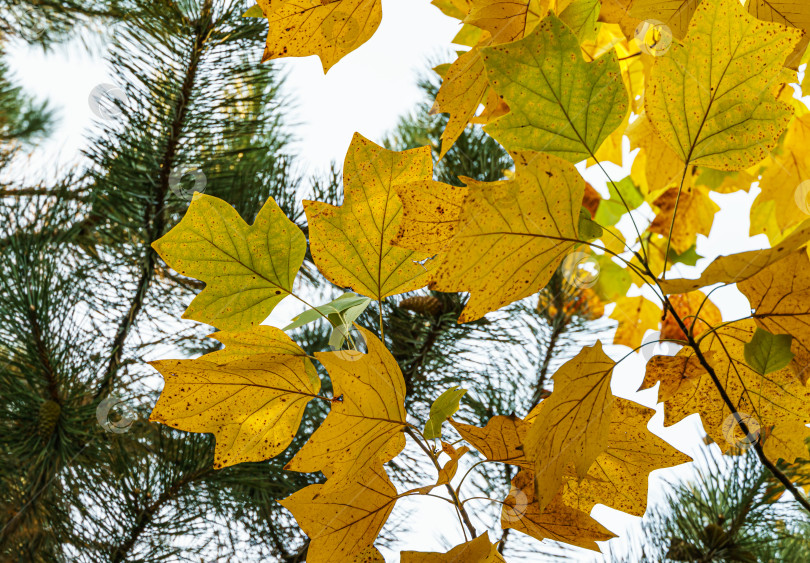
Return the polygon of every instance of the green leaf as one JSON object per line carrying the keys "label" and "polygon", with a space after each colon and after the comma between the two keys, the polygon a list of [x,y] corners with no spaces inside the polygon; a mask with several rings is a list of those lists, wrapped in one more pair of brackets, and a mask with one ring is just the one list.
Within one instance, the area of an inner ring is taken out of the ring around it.
{"label": "green leaf", "polygon": [[579,222],[579,235],[581,240],[588,241],[594,240],[602,236],[603,232],[602,227],[591,219],[590,212],[583,207],[580,209]]}
{"label": "green leaf", "polygon": [[632,278],[629,272],[614,262],[609,255],[602,255],[597,258],[600,268],[599,274],[594,289],[601,300],[611,302],[626,296],[632,284]]}
{"label": "green leaf", "polygon": [[744,356],[748,366],[761,375],[766,375],[785,368],[794,357],[791,348],[792,336],[784,334],[775,335],[761,328],[757,328],[750,342],[746,343],[744,347]]}
{"label": "green leaf", "polygon": [[187,212],[179,224],[152,245],[167,264],[181,274],[201,280],[207,285],[185,311],[183,318],[204,322],[223,330],[238,330],[261,324],[283,298],[291,293],[294,280],[305,256],[307,244],[304,235],[298,227],[287,218],[272,198],[268,198],[252,225],[245,223],[234,208],[223,200],[196,192]]}
{"label": "green leaf", "polygon": [[608,136],[620,126],[628,110],[628,100],[616,54],[613,50],[590,63],[584,60],[577,38],[568,26],[552,14],[547,17],[523,40],[482,49],[482,54],[490,83],[509,106],[511,112],[486,126],[485,130],[510,151],[529,150],[549,153],[573,162],[577,162],[593,156]]}
{"label": "green leaf", "polygon": [[668,261],[672,264],[679,263],[690,266],[695,266],[698,260],[704,258],[696,252],[696,244],[691,247],[679,255],[673,248],[670,248],[669,257]]}
{"label": "green leaf", "polygon": [[631,211],[637,209],[644,201],[644,197],[637,186],[629,176],[615,184],[608,181],[609,199],[604,199],[600,201],[594,220],[601,225],[608,226],[616,225],[623,215],[628,212],[627,207]]}
{"label": "green leaf", "polygon": [[[329,303],[317,306],[316,308],[310,309],[298,315],[292,319],[293,322],[281,329],[285,331],[291,330],[320,319],[325,315],[329,317],[330,323],[334,326],[339,326],[345,324],[351,324],[363,311],[371,302],[371,299],[351,292],[347,292]],[[344,312],[356,307],[361,307],[356,313],[353,318],[349,319]],[[335,320],[332,320],[332,315],[336,315]]]}
{"label": "green leaf", "polygon": [[598,31],[598,20],[601,4],[600,0],[573,0],[559,14],[560,19],[572,29],[580,42],[595,38]]}
{"label": "green leaf", "polygon": [[435,400],[430,409],[430,416],[425,426],[425,429],[423,434],[426,439],[435,439],[441,437],[441,427],[444,422],[459,410],[460,402],[460,398],[468,391],[465,389],[460,389],[457,385],[444,392]]}
{"label": "green leaf", "polygon": [[247,10],[241,17],[248,18],[261,18],[265,17],[263,12],[257,3]]}
{"label": "green leaf", "polygon": [[774,87],[783,80],[783,63],[801,38],[801,31],[775,23],[758,20],[746,12],[739,0],[715,0],[710,2],[701,2],[693,16],[683,43],[675,42],[666,54],[656,58],[649,75],[649,87],[645,93],[645,107],[648,117],[661,137],[685,163],[726,170],[744,170],[767,157],[793,114],[792,106],[774,98]]}

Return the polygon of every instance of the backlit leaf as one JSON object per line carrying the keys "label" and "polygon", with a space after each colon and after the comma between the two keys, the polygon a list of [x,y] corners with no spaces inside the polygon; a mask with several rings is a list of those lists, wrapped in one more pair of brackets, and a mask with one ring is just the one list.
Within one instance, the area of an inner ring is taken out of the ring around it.
{"label": "backlit leaf", "polygon": [[423,434],[426,439],[435,439],[441,437],[441,426],[445,421],[458,411],[461,398],[468,390],[454,386],[441,394],[433,403],[430,408],[429,419],[426,424]]}
{"label": "backlit leaf", "polygon": [[775,22],[805,31],[805,34],[791,55],[787,60],[787,64],[790,68],[797,69],[810,40],[810,3],[794,0],[746,0],[746,8],[750,14],[761,20]]}
{"label": "backlit leaf", "polygon": [[529,469],[533,465],[528,461],[523,450],[523,444],[530,425],[514,415],[509,416],[493,416],[483,428],[451,421],[452,426],[459,432],[462,437],[489,460],[512,464]]}
{"label": "backlit leaf", "polygon": [[489,536],[485,533],[472,540],[457,546],[446,553],[407,551],[401,552],[401,563],[496,563],[505,561],[497,550],[497,544],[490,543]]}
{"label": "backlit leaf", "polygon": [[771,90],[782,78],[782,65],[801,37],[800,31],[774,23],[759,21],[745,11],[738,0],[716,0],[700,3],[693,16],[682,45],[675,41],[664,56],[657,57],[650,73],[648,90],[645,96],[645,107],[647,115],[661,136],[685,163],[727,170],[744,169],[764,159],[787,125],[793,111],[790,105],[776,100]]}
{"label": "backlit leaf", "polygon": [[356,292],[376,300],[422,287],[428,282],[427,269],[416,261],[427,259],[429,255],[391,246],[390,241],[398,231],[402,213],[402,206],[394,188],[409,182],[431,179],[432,163],[430,149],[425,147],[402,152],[389,151],[355,133],[344,164],[344,203],[338,207],[316,201],[303,201],[310,228],[310,242],[313,258],[321,273],[338,287],[350,287]]}
{"label": "backlit leaf", "polygon": [[489,183],[468,182],[468,188],[456,188],[435,182],[426,182],[404,186],[398,190],[406,212],[395,244],[425,253],[436,253],[430,289],[448,292],[467,291],[472,294],[458,322],[471,321],[514,301],[530,296],[544,287],[565,256],[578,242],[578,218],[584,191],[584,182],[573,166],[553,156],[530,153],[514,154],[517,175],[512,181]]}
{"label": "backlit leaf", "polygon": [[614,344],[621,344],[634,349],[640,346],[647,331],[657,329],[663,312],[659,306],[642,296],[636,297],[628,297],[617,300],[615,310],[611,313],[610,318],[618,321],[618,326],[613,340]]}
{"label": "backlit leaf", "polygon": [[509,106],[511,112],[485,127],[486,131],[512,152],[530,150],[552,154],[573,162],[581,161],[594,154],[605,140],[623,121],[628,109],[628,99],[615,52],[610,52],[592,62],[584,61],[576,36],[559,18],[550,14],[524,39],[506,45],[488,47],[482,51],[490,83]]}
{"label": "backlit leaf", "polygon": [[761,375],[767,375],[784,368],[790,363],[794,356],[791,349],[792,336],[783,334],[775,335],[761,328],[757,328],[751,340],[744,347],[744,357],[748,366]]}
{"label": "backlit leaf", "polygon": [[278,303],[292,291],[293,282],[306,254],[306,239],[298,227],[287,218],[272,198],[267,200],[252,225],[246,224],[232,206],[215,197],[196,193],[182,221],[152,245],[168,265],[183,275],[196,278],[206,283],[206,287],[190,304],[182,317],[203,322],[224,330],[243,329],[263,322]]}

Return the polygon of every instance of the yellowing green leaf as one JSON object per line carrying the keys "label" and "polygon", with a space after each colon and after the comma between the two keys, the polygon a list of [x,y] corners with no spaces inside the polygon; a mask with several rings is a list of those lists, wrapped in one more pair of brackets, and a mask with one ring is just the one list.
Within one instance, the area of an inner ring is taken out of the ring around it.
{"label": "yellowing green leaf", "polygon": [[547,506],[541,509],[536,500],[535,477],[531,470],[523,469],[512,479],[512,490],[505,500],[502,511],[501,524],[504,529],[513,529],[539,540],[548,539],[567,543],[598,552],[596,541],[605,541],[615,536],[586,513],[564,504],[561,494],[552,494],[553,498]]}
{"label": "yellowing green leaf", "polygon": [[510,113],[486,126],[485,130],[511,151],[531,150],[552,154],[573,162],[581,161],[594,154],[605,140],[623,121],[628,109],[628,99],[615,53],[611,52],[591,62],[584,62],[576,35],[558,18],[550,14],[524,39],[505,45],[488,47],[482,51],[489,81],[510,107]]}
{"label": "yellowing green leaf", "polygon": [[792,336],[784,334],[773,334],[758,327],[751,339],[744,347],[744,357],[748,366],[761,375],[766,375],[784,368],[790,363],[794,356],[791,349]]}
{"label": "yellowing green leaf", "polygon": [[493,416],[483,428],[451,421],[452,426],[458,431],[460,435],[488,460],[511,464],[530,469],[532,465],[526,458],[523,449],[523,443],[530,424],[512,414],[510,416]]}
{"label": "yellowing green leaf", "polygon": [[505,561],[497,550],[497,545],[490,542],[488,535],[484,533],[476,538],[453,548],[448,553],[427,552],[405,551],[401,553],[401,563],[496,563]]}
{"label": "yellowing green leaf", "polygon": [[429,288],[447,292],[467,291],[472,294],[458,322],[471,321],[512,302],[532,295],[544,287],[567,253],[578,241],[578,218],[584,191],[584,182],[572,165],[549,155],[529,153],[514,154],[516,171],[514,180],[494,183],[470,183],[465,190],[433,182],[413,184],[398,189],[405,211],[400,231],[393,244],[427,253],[437,253]]}
{"label": "yellowing green leaf", "polygon": [[[165,385],[149,419],[184,431],[213,433],[216,437],[215,469],[249,461],[261,461],[278,455],[289,445],[295,436],[308,402],[316,397],[320,383],[314,368],[303,352],[279,328],[257,327],[253,331],[242,333],[217,333],[223,343],[236,343],[235,348],[212,353],[195,360],[166,360],[150,362],[164,377]],[[261,349],[237,346],[240,342],[245,343],[268,335],[272,336]]]}
{"label": "yellowing green leaf", "polygon": [[595,460],[584,479],[571,478],[563,490],[563,503],[589,514],[595,504],[601,504],[637,516],[643,516],[647,506],[648,478],[651,471],[662,468],[670,467],[691,461],[689,457],[683,454],[647,430],[647,425],[655,411],[625,399],[615,398],[611,416],[609,436],[606,449]]}
{"label": "yellowing green leaf", "polygon": [[427,440],[441,438],[441,428],[443,423],[454,414],[458,411],[461,397],[468,391],[455,386],[442,393],[433,403],[430,408],[429,419],[426,424],[423,434]]}
{"label": "yellowing green leaf", "polygon": [[380,462],[376,461],[373,465],[343,484],[339,490],[331,490],[325,485],[310,485],[279,502],[292,513],[301,528],[309,537],[310,543],[307,552],[307,563],[345,563],[371,546],[391,513],[397,499],[397,492]]}
{"label": "yellowing green leaf", "polygon": [[381,0],[332,0],[328,1],[288,0],[258,0],[269,23],[269,31],[263,61],[285,57],[299,57],[319,55],[325,73],[343,57],[370,39],[380,24],[382,16]]}
{"label": "yellowing green leaf", "polygon": [[765,158],[787,125],[793,111],[790,105],[776,100],[771,91],[781,78],[782,65],[801,37],[801,32],[775,23],[759,21],[745,11],[738,0],[718,0],[709,2],[701,2],[694,14],[683,44],[675,42],[664,56],[657,57],[650,73],[648,91],[645,95],[645,107],[647,115],[661,136],[685,163],[727,170],[745,169]]}
{"label": "yellowing green leaf", "polygon": [[432,175],[431,150],[427,147],[401,152],[389,151],[355,133],[344,165],[344,204],[339,207],[320,202],[303,201],[310,228],[310,242],[313,258],[321,273],[334,284],[341,287],[350,287],[359,294],[378,300],[394,294],[407,292],[424,286],[428,280],[427,269],[416,261],[427,259],[429,255],[391,246],[390,241],[398,231],[403,208],[394,187],[410,182],[430,179]]}
{"label": "yellowing green leaf", "polygon": [[683,279],[659,280],[662,289],[668,294],[689,292],[700,288],[719,283],[725,284],[742,282],[767,267],[778,262],[796,250],[806,245],[810,237],[810,218],[802,223],[788,236],[773,248],[749,251],[717,258],[705,268],[700,277],[696,280]]}
{"label": "yellowing green leaf", "polygon": [[545,399],[528,432],[524,444],[526,456],[534,465],[537,499],[540,511],[548,506],[563,483],[567,465],[572,463],[578,476],[584,477],[592,463],[607,446],[613,402],[613,396],[610,390],[610,380],[615,363],[602,350],[601,344],[598,340],[594,346],[583,348],[577,356],[563,365],[554,375],[554,390],[549,398]]}
{"label": "yellowing green leaf", "polygon": [[798,68],[802,57],[808,45],[810,29],[810,3],[793,0],[746,0],[746,8],[750,14],[761,20],[775,22],[802,30],[805,34],[787,61],[787,66],[794,69]]}
{"label": "yellowing green leaf", "polygon": [[306,239],[296,225],[286,218],[273,199],[269,198],[257,215],[253,225],[247,225],[230,204],[211,196],[196,193],[182,221],[152,245],[168,265],[184,276],[194,277],[206,283],[206,287],[190,304],[183,317],[203,322],[224,330],[243,329],[263,322],[278,303],[291,292],[294,280],[306,254]]}
{"label": "yellowing green leaf", "polygon": [[673,36],[679,39],[683,38],[686,34],[689,23],[701,0],[633,0],[630,10],[630,15],[640,20],[653,20],[661,22],[669,28]]}
{"label": "yellowing green leaf", "polygon": [[355,351],[321,352],[314,355],[329,372],[335,397],[341,397],[340,401],[334,401],[330,413],[322,424],[285,468],[302,472],[323,471],[329,478],[325,486],[330,490],[338,487],[379,460],[385,462],[395,457],[404,446],[405,410],[404,406],[405,384],[399,366],[380,340],[368,330],[357,327],[368,348],[366,355]]}

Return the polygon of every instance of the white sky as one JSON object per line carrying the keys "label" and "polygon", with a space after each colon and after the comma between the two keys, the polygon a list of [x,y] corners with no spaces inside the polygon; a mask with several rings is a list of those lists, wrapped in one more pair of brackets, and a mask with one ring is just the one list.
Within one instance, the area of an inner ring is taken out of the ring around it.
{"label": "white sky", "polygon": [[[429,60],[450,52],[450,41],[458,29],[458,22],[444,16],[427,1],[383,0],[383,19],[380,28],[372,39],[340,62],[325,77],[317,57],[284,60],[280,66],[289,72],[288,93],[298,106],[293,119],[301,124],[294,130],[299,137],[302,168],[309,172],[324,171],[334,159],[341,164],[353,133],[357,131],[376,142],[394,126],[398,117],[412,109],[423,97],[415,82],[418,73],[426,68]],[[113,82],[100,57],[85,54],[81,48],[73,47],[46,54],[17,46],[11,46],[12,67],[28,90],[50,98],[60,110],[61,121],[51,140],[29,163],[26,171],[33,177],[51,176],[59,167],[73,163],[93,118],[88,103],[89,92],[98,84]],[[748,239],[748,208],[756,191],[751,194],[711,195],[725,209],[718,214],[710,238],[699,237],[698,252],[708,257],[716,255],[716,249],[723,249],[723,253],[767,246],[764,236]],[[454,514],[441,508],[438,502],[427,503],[421,498],[419,505],[410,501],[401,503],[417,510],[413,535],[403,538],[402,547],[408,549],[441,549],[443,536],[451,545],[462,541]],[[623,363],[614,378],[614,392],[652,407],[656,397],[654,390],[632,396],[644,376],[643,359],[636,355]],[[650,428],[687,453],[695,453],[697,446],[696,415],[667,431],[661,428],[662,414],[658,412]],[[714,295],[726,321],[746,314],[747,303],[735,289],[727,289]],[[598,506],[592,515],[618,534],[637,527],[638,519]],[[283,307],[269,321],[276,326],[283,326],[296,311],[294,307]],[[586,178],[599,189],[605,183],[597,168],[585,171]],[[608,166],[608,172],[617,180],[629,173],[629,167],[622,170]],[[628,351],[621,347],[609,347],[608,352],[617,360]],[[672,477],[673,472],[663,471],[654,473],[653,484],[663,476]],[[660,495],[661,487],[651,486],[651,500]],[[395,553],[386,552],[389,563],[397,560]]]}

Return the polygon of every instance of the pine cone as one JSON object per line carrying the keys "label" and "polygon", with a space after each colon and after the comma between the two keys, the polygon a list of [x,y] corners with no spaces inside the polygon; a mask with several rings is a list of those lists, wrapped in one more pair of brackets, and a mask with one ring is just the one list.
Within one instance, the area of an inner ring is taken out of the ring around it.
{"label": "pine cone", "polygon": [[399,307],[403,309],[413,311],[423,315],[438,316],[443,312],[443,306],[441,302],[438,298],[431,296],[418,296],[404,299],[399,303]]}
{"label": "pine cone", "polygon": [[53,434],[61,413],[61,406],[56,402],[52,400],[47,400],[41,404],[39,411],[38,428],[38,433],[43,441],[48,439]]}

